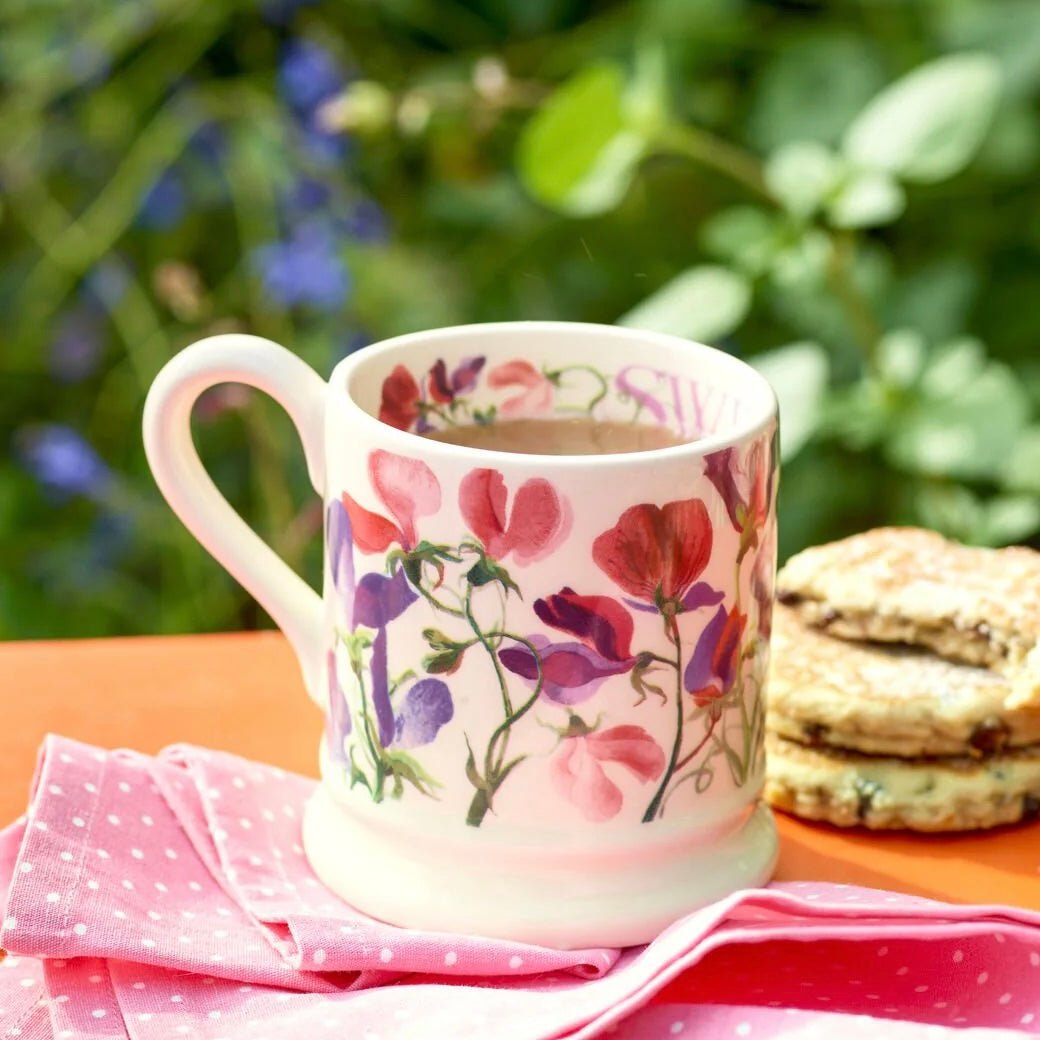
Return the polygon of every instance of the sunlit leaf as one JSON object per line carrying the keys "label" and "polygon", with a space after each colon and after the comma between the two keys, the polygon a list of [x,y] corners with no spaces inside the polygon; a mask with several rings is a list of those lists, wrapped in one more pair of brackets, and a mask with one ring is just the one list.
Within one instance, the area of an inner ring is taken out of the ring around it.
{"label": "sunlit leaf", "polygon": [[919,67],[878,94],[848,128],[843,147],[848,158],[859,165],[890,171],[908,181],[935,182],[953,175],[968,163],[982,142],[995,110],[1000,88],[1000,66],[994,58],[983,53],[964,53],[943,57]]}
{"label": "sunlit leaf", "polygon": [[630,327],[668,333],[699,341],[715,341],[733,331],[745,317],[751,302],[751,290],[747,278],[727,268],[711,264],[688,269],[674,278],[641,303],[618,319],[618,324]]}
{"label": "sunlit leaf", "polygon": [[816,430],[827,385],[829,366],[826,352],[818,343],[802,342],[788,345],[755,356],[749,361],[771,384],[779,401],[781,458],[785,461],[796,456]]}
{"label": "sunlit leaf", "polygon": [[816,211],[835,185],[841,174],[841,165],[834,153],[824,145],[814,141],[796,141],[782,146],[769,157],[765,166],[765,176],[768,187],[788,212],[799,217],[807,217]]}
{"label": "sunlit leaf", "polygon": [[850,173],[836,193],[827,202],[827,213],[830,223],[839,228],[862,228],[880,226],[891,222],[901,215],[905,207],[905,194],[898,182],[891,175],[879,170],[857,170]]}

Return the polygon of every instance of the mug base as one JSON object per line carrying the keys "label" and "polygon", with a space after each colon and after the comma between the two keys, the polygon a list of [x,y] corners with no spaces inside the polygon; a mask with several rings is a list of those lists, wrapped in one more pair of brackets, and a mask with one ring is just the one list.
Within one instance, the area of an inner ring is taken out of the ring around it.
{"label": "mug base", "polygon": [[443,840],[430,847],[415,838],[393,833],[349,811],[322,784],[308,803],[303,822],[303,845],[313,870],[328,888],[364,914],[401,927],[484,936],[564,949],[647,944],[680,917],[738,890],[763,885],[772,875],[778,855],[778,836],[771,811],[759,802],[733,831],[677,846],[629,850],[622,856],[606,856],[601,852],[527,847],[512,854],[501,847],[481,850]]}

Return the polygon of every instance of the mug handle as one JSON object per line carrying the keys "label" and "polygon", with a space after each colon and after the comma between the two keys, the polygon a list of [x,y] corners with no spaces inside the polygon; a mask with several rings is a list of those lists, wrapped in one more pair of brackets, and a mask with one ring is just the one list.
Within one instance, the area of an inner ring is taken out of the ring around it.
{"label": "mug handle", "polygon": [[322,599],[245,522],[222,495],[204,469],[193,444],[190,425],[192,408],[202,392],[219,383],[237,382],[265,392],[286,410],[301,438],[310,480],[317,493],[323,496],[325,480],[324,416],[327,385],[316,372],[297,356],[270,340],[243,334],[225,334],[204,339],[182,350],[163,367],[149,390],[143,414],[143,432],[146,455],[157,485],[172,509],[195,538],[254,597],[286,635],[299,660],[308,694],[324,708],[318,683],[324,637]]}

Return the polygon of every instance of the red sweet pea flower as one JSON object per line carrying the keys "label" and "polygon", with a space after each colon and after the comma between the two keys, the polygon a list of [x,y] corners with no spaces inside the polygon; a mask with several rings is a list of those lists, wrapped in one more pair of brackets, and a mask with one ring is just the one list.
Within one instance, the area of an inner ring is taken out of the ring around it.
{"label": "red sweet pea flower", "polygon": [[379,415],[380,421],[401,430],[409,430],[419,417],[420,389],[415,379],[405,366],[397,365],[383,382]]}
{"label": "red sweet pea flower", "polygon": [[757,544],[759,532],[768,520],[776,473],[776,438],[775,434],[767,447],[761,439],[754,442],[742,459],[738,448],[730,447],[706,456],[706,475],[721,496],[731,523],[736,531],[744,535],[744,545],[751,546]]}
{"label": "red sweet pea flower", "polygon": [[546,376],[526,360],[516,360],[496,366],[488,372],[488,385],[494,389],[516,386],[522,388],[521,392],[505,400],[499,407],[499,412],[505,417],[528,416],[542,414],[551,410],[553,404],[554,388]]}
{"label": "red sweet pea flower", "polygon": [[748,618],[735,607],[728,610],[721,605],[716,614],[704,629],[684,672],[684,685],[698,706],[703,707],[719,698],[729,690],[735,680],[739,664],[741,642]]}
{"label": "red sweet pea flower", "polygon": [[507,514],[508,493],[501,473],[493,469],[481,468],[472,471],[462,480],[459,493],[460,508],[466,523],[491,557],[500,561],[512,552],[519,563],[524,564],[542,558],[554,549],[568,534],[570,519],[569,507],[548,480],[535,478],[525,481],[515,494],[511,511]]}
{"label": "red sweet pea flower", "polygon": [[576,636],[605,659],[614,662],[628,662],[632,660],[631,646],[634,624],[630,613],[619,603],[610,597],[577,595],[572,588],[564,587],[559,593],[536,601],[534,605],[534,614],[547,625]]}
{"label": "red sweet pea flower", "polygon": [[392,521],[359,505],[349,494],[343,492],[342,501],[349,516],[354,544],[362,551],[368,553],[385,552],[394,542],[406,549],[413,549],[418,539],[415,525],[418,517],[430,515],[437,512],[441,504],[441,491],[436,476],[424,462],[376,449],[369,456],[369,475],[373,489],[392,517]]}
{"label": "red sweet pea flower", "polygon": [[712,551],[712,524],[704,504],[698,498],[667,503],[664,507],[648,504],[640,504],[627,509],[621,516],[614,527],[597,537],[593,545],[593,558],[602,571],[630,595],[657,605],[665,601],[680,602],[706,567]]}
{"label": "red sweet pea flower", "polygon": [[616,816],[623,806],[622,790],[607,776],[603,763],[618,763],[644,784],[659,777],[666,766],[664,752],[654,740],[641,726],[621,725],[604,730],[565,738],[550,762],[550,774],[555,787],[575,805],[585,818],[594,822],[606,821]]}

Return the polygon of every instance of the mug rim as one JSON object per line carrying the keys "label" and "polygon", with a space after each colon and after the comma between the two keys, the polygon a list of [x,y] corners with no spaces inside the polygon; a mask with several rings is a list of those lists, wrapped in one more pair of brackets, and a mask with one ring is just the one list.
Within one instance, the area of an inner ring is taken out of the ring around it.
{"label": "mug rim", "polygon": [[[369,344],[339,361],[329,377],[329,386],[340,385],[344,391],[339,407],[346,409],[351,418],[385,439],[389,447],[402,453],[419,451],[415,442],[422,443],[422,454],[449,459],[494,462],[499,466],[536,465],[540,467],[600,469],[687,457],[697,458],[754,440],[778,421],[778,400],[770,382],[748,363],[715,347],[670,334],[597,323],[548,320],[518,320],[457,325],[407,333]],[[631,452],[571,455],[515,452],[461,445],[430,439],[387,424],[361,407],[350,392],[350,378],[357,369],[412,343],[432,344],[439,340],[492,336],[505,331],[536,334],[592,334],[634,343],[653,344],[698,354],[710,354],[716,362],[732,368],[736,383],[750,383],[755,391],[746,398],[750,417],[726,430],[667,447]]]}

